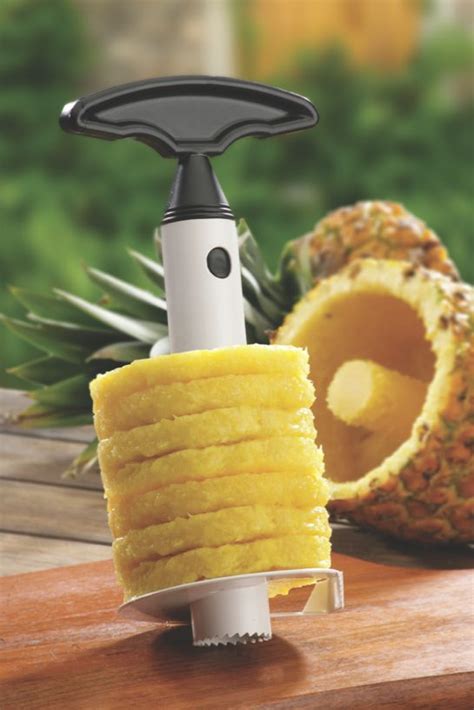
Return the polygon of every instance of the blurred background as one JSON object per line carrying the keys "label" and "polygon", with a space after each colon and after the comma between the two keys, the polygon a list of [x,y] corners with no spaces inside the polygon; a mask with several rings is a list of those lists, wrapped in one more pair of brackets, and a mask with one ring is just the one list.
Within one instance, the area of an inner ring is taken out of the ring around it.
{"label": "blurred background", "polygon": [[[162,75],[204,73],[236,76],[269,82],[311,97],[322,115],[317,129],[270,141],[244,140],[216,160],[216,171],[236,215],[246,219],[274,269],[283,243],[308,231],[328,210],[362,199],[380,198],[400,201],[439,233],[466,280],[474,281],[473,235],[474,217],[474,91],[473,40],[474,4],[470,0],[149,0],[3,0],[0,4],[0,165],[1,263],[0,310],[14,316],[22,311],[8,291],[9,284],[44,292],[55,285],[93,299],[99,296],[82,271],[85,262],[140,284],[141,275],[126,253],[131,246],[153,256],[152,234],[166,203],[173,167],[140,143],[86,140],[61,134],[57,119],[64,103],[80,95],[114,84]],[[1,327],[1,384],[15,384],[3,369],[38,353]]]}

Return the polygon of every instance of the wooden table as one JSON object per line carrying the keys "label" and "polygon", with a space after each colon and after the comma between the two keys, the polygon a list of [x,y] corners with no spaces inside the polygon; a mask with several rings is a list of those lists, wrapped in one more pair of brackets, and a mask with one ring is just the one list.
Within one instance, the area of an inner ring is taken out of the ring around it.
{"label": "wooden table", "polygon": [[[473,583],[470,552],[462,549],[434,550],[394,543],[344,525],[336,526],[333,533],[334,565],[346,572],[347,611],[321,619],[280,620],[274,623],[275,640],[261,646],[208,651],[191,648],[188,631],[136,624],[116,617],[120,597],[109,561],[111,548],[100,481],[96,470],[78,479],[64,478],[62,473],[92,435],[89,428],[36,432],[20,431],[4,419],[0,427],[0,545],[2,624],[0,639],[0,675],[3,679],[0,707],[17,710],[24,708],[99,708],[204,707],[392,708],[447,708],[454,710],[474,707],[472,687],[474,662],[473,613]],[[0,411],[14,413],[26,404],[22,394],[0,390]]]}
{"label": "wooden table", "polygon": [[91,427],[51,430],[22,430],[8,423],[9,416],[22,410],[30,400],[18,392],[0,389],[0,507],[1,511],[0,534],[0,574],[7,575],[64,565],[110,558],[110,536],[107,524],[101,484],[97,469],[79,478],[64,477],[64,473],[74,457],[78,455],[93,435]]}

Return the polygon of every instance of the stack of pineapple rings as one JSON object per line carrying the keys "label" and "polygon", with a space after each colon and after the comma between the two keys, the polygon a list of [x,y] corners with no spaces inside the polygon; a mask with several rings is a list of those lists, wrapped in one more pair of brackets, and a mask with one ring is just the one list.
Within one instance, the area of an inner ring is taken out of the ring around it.
{"label": "stack of pineapple rings", "polygon": [[289,346],[250,345],[168,355],[135,362],[97,377],[91,385],[96,430],[100,440],[99,457],[112,534],[115,569],[127,599],[160,589],[204,579],[278,569],[330,566],[330,530],[325,506],[328,499],[322,452],[314,443],[316,434],[311,409],[314,397],[306,351]]}

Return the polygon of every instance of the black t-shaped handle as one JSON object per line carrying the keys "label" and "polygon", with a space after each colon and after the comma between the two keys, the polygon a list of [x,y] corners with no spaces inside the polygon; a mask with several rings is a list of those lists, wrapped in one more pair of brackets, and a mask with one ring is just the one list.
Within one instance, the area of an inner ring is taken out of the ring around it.
{"label": "black t-shaped handle", "polygon": [[180,76],[155,79],[132,83],[100,91],[67,104],[63,109],[60,120],[61,127],[66,131],[111,140],[130,137],[150,145],[164,157],[180,157],[191,154],[220,155],[236,140],[245,136],[267,137],[308,128],[316,124],[318,117],[316,109],[308,99],[288,91],[253,82],[219,77],[197,76]]}

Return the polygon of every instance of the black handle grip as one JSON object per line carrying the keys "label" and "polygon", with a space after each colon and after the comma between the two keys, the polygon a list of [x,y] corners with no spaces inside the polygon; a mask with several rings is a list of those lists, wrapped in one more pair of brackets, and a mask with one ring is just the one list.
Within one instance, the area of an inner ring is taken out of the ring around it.
{"label": "black handle grip", "polygon": [[146,80],[110,88],[79,99],[66,105],[60,117],[61,127],[67,131],[109,140],[131,137],[150,145],[164,157],[178,157],[195,153],[211,156],[222,154],[231,143],[244,136],[266,137],[309,128],[318,122],[317,110],[308,99],[288,91],[253,82],[218,77],[198,76],[182,76]]}

